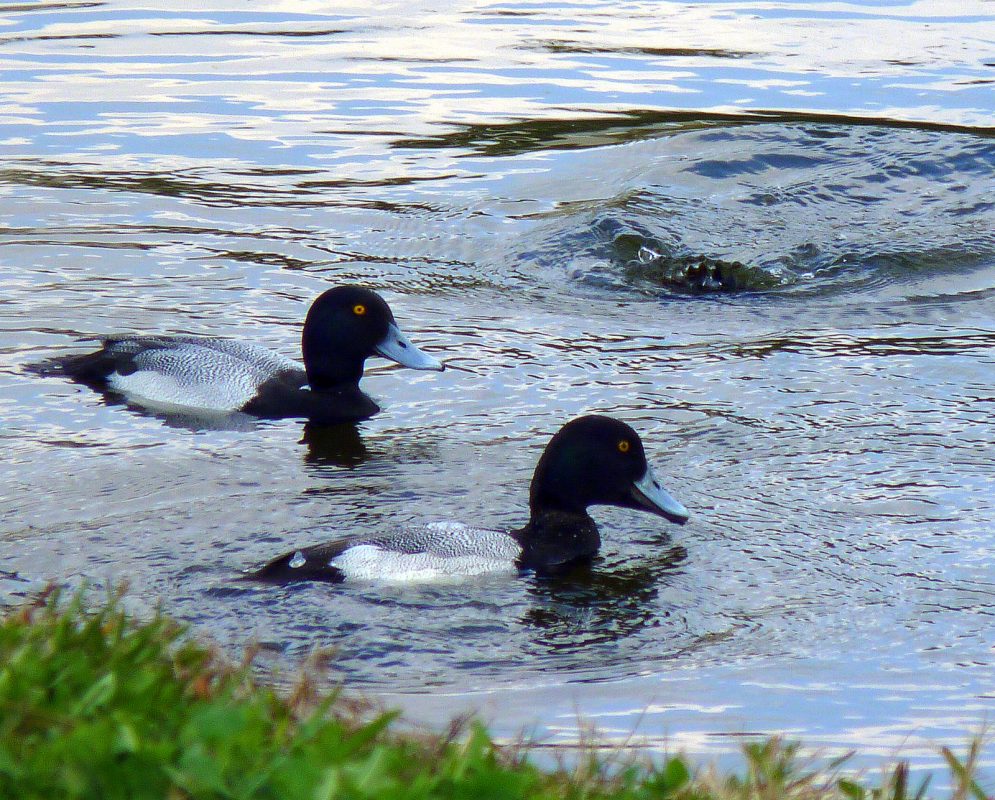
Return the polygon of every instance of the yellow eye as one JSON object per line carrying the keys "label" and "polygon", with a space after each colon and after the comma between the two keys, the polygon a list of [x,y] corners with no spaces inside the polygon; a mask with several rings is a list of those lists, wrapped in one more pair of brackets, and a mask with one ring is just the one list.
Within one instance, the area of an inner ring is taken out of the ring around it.
{"label": "yellow eye", "polygon": [[366,306],[362,304],[356,304],[352,309],[354,314],[358,316],[365,315],[367,310]]}
{"label": "yellow eye", "polygon": [[623,453],[627,453],[630,449],[631,445],[628,440],[623,439],[618,442],[617,447],[619,451]]}

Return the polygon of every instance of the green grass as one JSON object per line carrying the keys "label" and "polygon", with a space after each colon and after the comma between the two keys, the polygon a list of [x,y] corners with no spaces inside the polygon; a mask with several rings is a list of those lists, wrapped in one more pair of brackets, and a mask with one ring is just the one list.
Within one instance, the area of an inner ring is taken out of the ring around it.
{"label": "green grass", "polygon": [[[842,800],[904,800],[925,796],[927,786],[909,786],[907,767],[899,762],[874,786],[842,775],[838,764],[816,771],[799,758],[797,745],[773,741],[745,746],[746,771],[740,775],[721,775],[711,770],[694,771],[682,758],[663,759],[660,763],[609,768],[592,747],[570,770],[543,771],[529,761],[527,748],[500,748],[480,725],[470,725],[433,738],[396,732],[393,714],[359,714],[339,695],[321,696],[307,678],[285,695],[257,683],[247,665],[231,665],[210,648],[191,641],[182,627],[162,616],[141,623],[127,617],[114,597],[94,609],[87,609],[81,596],[64,603],[55,593],[8,615],[0,623],[0,798],[73,798],[258,798],[323,800],[333,798],[457,798],[461,800],[504,800],[508,798],[746,800],[838,798]],[[962,760],[947,748],[943,752],[951,768],[952,800],[985,799],[975,778],[980,745],[976,740]]]}

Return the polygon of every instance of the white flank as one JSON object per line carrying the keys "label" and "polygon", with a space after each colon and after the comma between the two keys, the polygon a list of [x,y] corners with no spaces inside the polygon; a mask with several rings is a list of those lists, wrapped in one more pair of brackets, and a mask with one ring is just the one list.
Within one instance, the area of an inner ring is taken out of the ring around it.
{"label": "white flank", "polygon": [[472,577],[489,574],[517,574],[517,569],[512,560],[479,554],[471,555],[445,556],[427,552],[410,554],[387,550],[375,545],[364,544],[351,547],[331,561],[330,565],[341,570],[347,579],[399,583],[456,582]]}
{"label": "white flank", "polygon": [[245,361],[237,355],[192,343],[185,343],[168,349],[148,349],[134,356],[139,369],[128,375],[114,373],[108,377],[108,386],[137,404],[155,409],[182,409],[228,413],[238,410],[254,397],[260,384],[269,376],[266,370]]}
{"label": "white flank", "polygon": [[242,381],[232,381],[230,377],[220,384],[192,384],[178,380],[174,376],[150,371],[140,371],[124,376],[114,373],[109,377],[108,384],[113,390],[122,394],[136,404],[152,408],[165,409],[188,409],[229,413],[239,409],[254,396],[256,389],[255,385],[239,385]]}

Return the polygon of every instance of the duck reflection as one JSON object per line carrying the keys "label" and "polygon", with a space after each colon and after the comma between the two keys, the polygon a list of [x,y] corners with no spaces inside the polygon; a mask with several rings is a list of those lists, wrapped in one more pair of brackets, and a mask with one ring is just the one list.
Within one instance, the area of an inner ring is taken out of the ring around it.
{"label": "duck reflection", "polygon": [[550,652],[573,652],[595,644],[618,641],[658,623],[659,611],[652,602],[658,595],[658,587],[668,574],[679,568],[687,559],[687,550],[681,546],[672,546],[651,559],[607,570],[602,559],[573,569],[569,573],[546,579],[534,578],[529,589],[535,603],[520,619],[524,627],[535,629],[535,646]]}
{"label": "duck reflection", "polygon": [[370,451],[364,443],[358,426],[354,424],[324,425],[309,422],[304,424],[302,437],[299,443],[306,446],[304,461],[306,465],[320,468],[329,467],[353,469],[370,458]]}
{"label": "duck reflection", "polygon": [[[199,415],[195,414],[165,410],[152,410],[127,403],[128,408],[140,416],[158,419],[168,428],[184,429],[192,432],[211,431],[233,431],[244,432],[254,430],[259,422],[258,418],[242,412],[236,412]],[[109,405],[117,405],[121,403],[121,396],[107,394],[104,402]]]}

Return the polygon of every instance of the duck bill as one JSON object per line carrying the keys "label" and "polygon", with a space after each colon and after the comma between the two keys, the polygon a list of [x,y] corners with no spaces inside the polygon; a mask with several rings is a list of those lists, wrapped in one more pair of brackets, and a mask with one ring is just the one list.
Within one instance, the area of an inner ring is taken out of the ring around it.
{"label": "duck bill", "polygon": [[683,525],[689,518],[689,511],[662,487],[651,468],[647,467],[647,471],[643,477],[632,485],[631,494],[636,506],[660,515],[672,522]]}
{"label": "duck bill", "polygon": [[403,366],[414,369],[443,371],[445,367],[442,362],[418,349],[401,331],[393,321],[389,326],[386,336],[375,348],[378,354]]}

